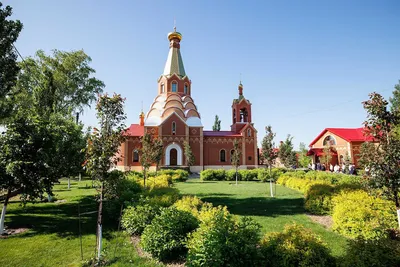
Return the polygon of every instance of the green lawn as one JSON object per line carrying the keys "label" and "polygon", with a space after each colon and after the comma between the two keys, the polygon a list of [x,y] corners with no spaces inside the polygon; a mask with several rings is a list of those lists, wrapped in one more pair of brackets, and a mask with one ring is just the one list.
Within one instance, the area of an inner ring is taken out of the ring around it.
{"label": "green lawn", "polygon": [[[62,179],[61,184],[55,186],[54,194],[60,202],[28,204],[24,208],[17,199],[13,199],[7,208],[6,227],[11,228],[30,228],[27,232],[0,239],[0,266],[4,267],[9,266],[81,266],[81,255],[79,234],[78,203],[80,203],[81,212],[95,211],[97,207],[94,197],[96,190],[91,188],[91,181],[73,181],[71,190],[67,190],[67,181]],[[117,225],[114,218],[108,218],[105,213],[104,228],[104,246],[105,252],[112,266],[163,266],[150,260],[139,258],[128,237],[121,232],[117,232]],[[95,234],[97,213],[82,216],[83,253],[84,261],[93,258],[96,240]]]}
{"label": "green lawn", "polygon": [[323,241],[327,243],[331,250],[333,255],[339,256],[344,254],[346,246],[346,238],[326,229],[321,225],[313,222],[305,213],[303,206],[303,195],[299,192],[282,186],[276,185],[276,198],[269,198],[269,184],[258,182],[240,182],[237,187],[233,182],[219,181],[205,181],[203,182],[198,179],[191,179],[184,183],[179,183],[174,186],[183,194],[197,195],[204,201],[210,202],[216,205],[226,205],[231,213],[242,216],[250,216],[262,226],[262,232],[265,233],[273,231],[282,231],[285,224],[287,224],[295,222],[313,230],[316,234],[320,235]]}

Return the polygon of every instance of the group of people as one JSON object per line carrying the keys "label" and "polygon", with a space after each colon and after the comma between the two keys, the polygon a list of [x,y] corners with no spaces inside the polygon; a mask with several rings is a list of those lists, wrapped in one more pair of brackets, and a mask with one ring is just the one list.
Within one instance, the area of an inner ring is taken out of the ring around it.
{"label": "group of people", "polygon": [[[342,166],[336,163],[334,167],[331,163],[329,166],[329,171],[331,172],[338,173],[347,173],[351,175],[356,175],[356,169],[354,164],[350,164],[348,167],[348,171],[346,172],[346,166],[343,162]],[[308,169],[312,170],[321,171],[327,171],[327,166],[326,168],[325,164],[317,163],[313,163],[308,165]]]}

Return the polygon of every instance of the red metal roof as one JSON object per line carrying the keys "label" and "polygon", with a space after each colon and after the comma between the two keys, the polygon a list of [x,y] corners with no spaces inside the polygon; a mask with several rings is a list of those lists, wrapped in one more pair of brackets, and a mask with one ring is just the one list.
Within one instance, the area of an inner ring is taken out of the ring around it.
{"label": "red metal roof", "polygon": [[140,126],[139,124],[131,124],[129,128],[125,131],[124,135],[131,136],[143,136],[144,134],[144,126]]}
{"label": "red metal roof", "polygon": [[217,136],[215,137],[220,136],[226,136],[230,137],[229,136],[233,137],[237,136],[241,136],[241,134],[239,133],[234,132],[230,131],[203,131],[203,135],[206,136]]}
{"label": "red metal roof", "polygon": [[311,142],[309,146],[311,146],[314,144],[328,131],[340,137],[349,142],[360,141],[373,141],[373,138],[369,136],[364,136],[364,128],[326,128]]}

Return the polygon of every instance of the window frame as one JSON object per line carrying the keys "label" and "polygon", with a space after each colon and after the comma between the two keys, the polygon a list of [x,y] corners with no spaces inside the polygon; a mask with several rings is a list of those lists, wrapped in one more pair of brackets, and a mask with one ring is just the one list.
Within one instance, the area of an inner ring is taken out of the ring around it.
{"label": "window frame", "polygon": [[[134,149],[133,152],[132,157],[133,155],[132,160],[132,162],[139,162],[140,158],[139,151],[136,149]],[[137,156],[137,160],[135,160],[135,153]]]}
{"label": "window frame", "polygon": [[[178,83],[175,81],[174,80],[171,84],[171,92],[179,92],[178,91]],[[174,90],[175,88],[175,91]]]}
{"label": "window frame", "polygon": [[[219,155],[219,161],[222,162],[226,162],[226,151],[225,149],[221,149]],[[223,158],[222,156],[223,154]]]}

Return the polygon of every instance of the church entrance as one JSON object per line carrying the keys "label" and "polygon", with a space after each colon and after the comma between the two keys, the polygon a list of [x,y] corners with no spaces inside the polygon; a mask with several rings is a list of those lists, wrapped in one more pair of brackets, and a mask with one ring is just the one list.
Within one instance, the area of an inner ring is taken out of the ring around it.
{"label": "church entrance", "polygon": [[178,155],[176,148],[175,150],[174,148],[170,150],[170,166],[177,166],[177,153]]}

